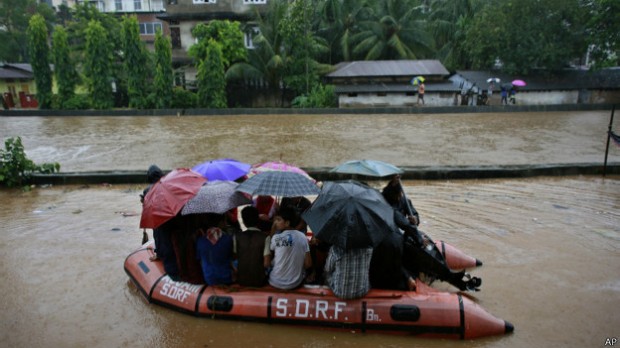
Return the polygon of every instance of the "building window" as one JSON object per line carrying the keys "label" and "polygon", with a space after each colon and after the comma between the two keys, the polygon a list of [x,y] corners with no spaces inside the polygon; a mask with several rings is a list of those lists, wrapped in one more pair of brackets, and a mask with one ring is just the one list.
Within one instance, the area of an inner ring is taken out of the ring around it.
{"label": "building window", "polygon": [[359,95],[356,93],[348,93],[347,96],[350,97],[356,97]]}
{"label": "building window", "polygon": [[377,96],[382,97],[388,96],[387,95],[387,93],[385,92],[379,92],[378,91]]}
{"label": "building window", "polygon": [[122,4],[122,0],[115,0],[115,10],[118,11],[122,11],[123,7]]}
{"label": "building window", "polygon": [[146,23],[141,23],[139,24],[140,32],[141,35],[153,35],[155,34],[157,30],[162,30],[162,24],[159,22],[144,22]]}
{"label": "building window", "polygon": [[193,3],[196,4],[202,4],[207,3],[214,4],[218,1],[216,0],[193,0]]}
{"label": "building window", "polygon": [[134,0],[134,9],[135,11],[142,10],[142,1],[140,0]]}
{"label": "building window", "polygon": [[248,27],[245,33],[244,34],[244,39],[245,47],[248,49],[254,49],[255,47],[253,41],[253,40],[260,32],[259,28],[257,27]]}
{"label": "building window", "polygon": [[266,4],[267,2],[267,0],[243,0],[243,4]]}

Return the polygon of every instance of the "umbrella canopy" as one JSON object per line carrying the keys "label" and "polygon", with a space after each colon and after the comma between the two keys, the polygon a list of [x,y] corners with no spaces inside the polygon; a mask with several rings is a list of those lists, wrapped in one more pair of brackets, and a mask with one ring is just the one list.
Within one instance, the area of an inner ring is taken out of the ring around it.
{"label": "umbrella canopy", "polygon": [[293,197],[309,195],[315,195],[319,193],[319,189],[312,180],[301,174],[293,172],[279,171],[268,171],[254,175],[242,183],[237,187],[237,191],[244,192],[253,195],[269,195],[283,197]]}
{"label": "umbrella canopy", "polygon": [[426,79],[422,76],[416,76],[411,80],[411,84],[414,85],[418,85],[424,82],[425,80]]}
{"label": "umbrella canopy", "polygon": [[354,160],[345,162],[330,170],[332,173],[353,174],[376,177],[382,177],[397,174],[403,174],[403,170],[391,164],[385,162],[374,160]]}
{"label": "umbrella canopy", "polygon": [[301,217],[307,222],[317,239],[346,249],[376,247],[388,233],[397,229],[394,220],[394,210],[385,200],[379,191],[355,181],[348,181],[344,182],[326,182],[321,192],[311,207]]}
{"label": "umbrella canopy", "polygon": [[496,77],[491,77],[493,78],[489,78],[485,81],[488,83],[500,83],[501,81],[501,79]]}
{"label": "umbrella canopy", "polygon": [[233,181],[243,176],[249,172],[251,165],[249,164],[240,162],[236,160],[226,158],[228,159],[218,159],[205,162],[197,165],[192,168],[195,172],[199,173],[210,181],[217,180]]}
{"label": "umbrella canopy", "polygon": [[140,223],[140,228],[156,228],[165,222],[176,216],[181,209],[200,189],[206,180],[203,176],[187,168],[180,168],[172,171],[155,183],[144,198],[143,208]]}
{"label": "umbrella canopy", "polygon": [[302,169],[296,166],[280,161],[271,161],[253,165],[250,170],[249,177],[263,172],[277,171],[284,172],[292,172],[300,174],[305,176],[314,182],[316,181],[306,172]]}
{"label": "umbrella canopy", "polygon": [[521,87],[526,86],[526,82],[522,80],[513,80],[512,83],[512,85]]}
{"label": "umbrella canopy", "polygon": [[252,203],[252,199],[240,192],[236,191],[238,184],[232,181],[212,181],[201,187],[197,194],[187,202],[181,211],[182,215],[206,213],[210,213],[223,214],[232,209],[239,206]]}

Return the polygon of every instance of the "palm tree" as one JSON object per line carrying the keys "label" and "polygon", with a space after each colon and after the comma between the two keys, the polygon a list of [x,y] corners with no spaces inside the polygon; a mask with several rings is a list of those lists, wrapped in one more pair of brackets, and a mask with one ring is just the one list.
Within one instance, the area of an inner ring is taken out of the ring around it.
{"label": "palm tree", "polygon": [[441,60],[448,69],[463,68],[471,68],[471,62],[464,48],[465,36],[468,27],[480,6],[481,2],[476,0],[434,0],[431,4],[431,12],[429,18],[433,34],[435,38],[436,57]]}
{"label": "palm tree", "polygon": [[352,48],[353,46],[352,37],[359,32],[359,22],[369,18],[373,12],[369,4],[369,0],[326,0],[320,4],[318,10],[320,15],[318,16],[317,31],[328,43],[329,49],[329,57],[328,62],[331,64],[352,60]]}
{"label": "palm tree", "polygon": [[426,28],[427,23],[423,13],[425,7],[417,0],[384,0],[376,3],[373,19],[360,23],[362,30],[351,39],[356,43],[353,50],[354,56],[369,60],[414,59],[422,58],[430,55],[432,51],[433,40]]}
{"label": "palm tree", "polygon": [[252,80],[265,82],[271,90],[278,90],[283,88],[283,77],[285,70],[285,65],[287,52],[283,44],[283,39],[278,30],[280,21],[286,16],[288,5],[288,1],[272,1],[268,3],[270,7],[265,18],[257,12],[256,17],[260,33],[254,38],[255,49],[248,51],[248,62],[242,62],[236,63],[229,67],[226,73],[226,80],[240,80],[245,81]]}

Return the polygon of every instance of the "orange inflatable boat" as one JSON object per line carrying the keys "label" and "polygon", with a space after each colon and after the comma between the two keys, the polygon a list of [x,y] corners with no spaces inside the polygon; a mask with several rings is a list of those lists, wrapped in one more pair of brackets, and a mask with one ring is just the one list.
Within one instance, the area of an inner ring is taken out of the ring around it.
{"label": "orange inflatable boat", "polygon": [[333,328],[366,332],[379,332],[409,334],[425,337],[468,339],[505,334],[513,332],[513,325],[492,315],[470,299],[458,293],[440,292],[418,281],[416,291],[399,291],[372,289],[364,298],[352,300],[340,300],[326,287],[305,287],[286,291],[267,286],[260,288],[247,288],[236,286],[207,286],[173,281],[166,274],[160,261],[151,261],[150,256],[154,256],[151,243],[147,243],[126,258],[124,266],[126,272],[147,301],[200,317],[242,320]]}

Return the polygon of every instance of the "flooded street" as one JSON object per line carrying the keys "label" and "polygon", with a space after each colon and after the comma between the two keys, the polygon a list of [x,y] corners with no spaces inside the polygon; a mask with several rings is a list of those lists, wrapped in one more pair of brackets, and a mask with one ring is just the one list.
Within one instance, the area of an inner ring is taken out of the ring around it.
{"label": "flooded street", "polygon": [[[482,291],[470,294],[491,314],[514,323],[514,334],[472,341],[429,340],[408,336],[394,336],[198,318],[146,303],[123,271],[124,258],[141,243],[139,223],[141,185],[56,186],[25,191],[0,189],[2,231],[0,235],[0,309],[0,338],[6,347],[464,347],[603,347],[607,338],[620,338],[620,224],[620,177],[576,177],[404,182],[406,191],[422,217],[421,229],[437,240],[445,240],[485,263],[473,273],[483,279]],[[346,160],[361,158],[378,159],[402,166],[603,162],[609,112],[425,115],[336,115],[173,117],[0,117],[0,138],[21,135],[29,157],[37,163],[59,161],[62,171],[122,170],[144,170],[153,162],[166,169],[192,165],[212,158],[231,157],[251,163],[280,158],[300,166],[333,166]],[[611,146],[609,162],[620,162],[620,148]],[[433,286],[449,291],[455,290],[438,282]]]}

